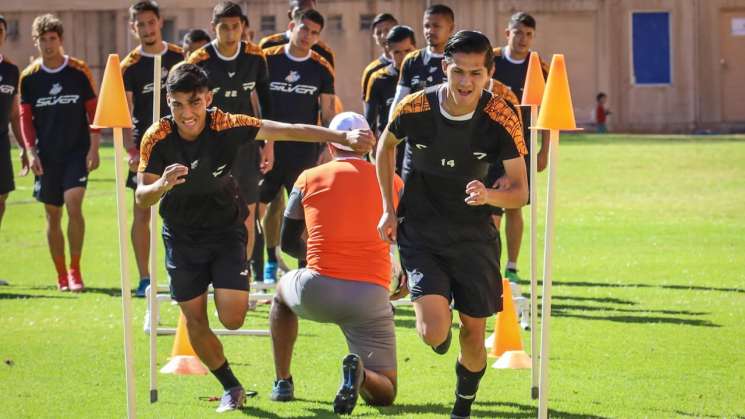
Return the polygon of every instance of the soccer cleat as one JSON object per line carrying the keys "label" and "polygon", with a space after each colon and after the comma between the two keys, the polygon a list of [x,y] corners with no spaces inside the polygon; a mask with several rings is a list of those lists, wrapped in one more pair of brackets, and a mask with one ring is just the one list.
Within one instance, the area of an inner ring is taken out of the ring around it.
{"label": "soccer cleat", "polygon": [[333,403],[335,414],[351,414],[356,404],[364,378],[364,369],[361,358],[356,354],[349,354],[342,360],[342,381]]}
{"label": "soccer cleat", "polygon": [[149,287],[150,283],[150,279],[148,278],[144,278],[140,279],[139,283],[134,295],[138,298],[144,298],[146,295],[146,289]]}
{"label": "soccer cleat", "polygon": [[294,400],[294,386],[293,382],[289,379],[278,379],[280,380],[275,380],[270,397],[271,401],[278,401],[283,402],[290,401]]}
{"label": "soccer cleat", "polygon": [[219,405],[215,412],[220,413],[231,411],[242,408],[244,406],[246,394],[244,388],[239,386],[240,387],[234,387],[224,392]]}
{"label": "soccer cleat", "polygon": [[432,346],[433,351],[437,353],[438,354],[443,355],[447,353],[451,344],[452,340],[452,329],[448,329],[448,334],[445,340],[440,345],[436,346]]}
{"label": "soccer cleat", "polygon": [[68,276],[65,274],[59,276],[57,282],[58,290],[63,292],[71,290],[69,288]]}
{"label": "soccer cleat", "polygon": [[81,275],[79,271],[71,268],[68,272],[68,277],[69,287],[70,291],[75,292],[82,292],[84,289],[84,284]]}
{"label": "soccer cleat", "polygon": [[276,282],[277,270],[277,262],[266,261],[268,262],[265,262],[263,279],[265,283],[272,283]]}

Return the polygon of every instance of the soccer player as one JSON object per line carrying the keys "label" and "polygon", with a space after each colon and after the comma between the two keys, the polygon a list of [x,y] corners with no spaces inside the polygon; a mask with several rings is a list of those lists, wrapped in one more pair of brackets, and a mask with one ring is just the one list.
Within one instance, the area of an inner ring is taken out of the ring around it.
{"label": "soccer player", "polygon": [[211,38],[204,30],[200,29],[190,29],[184,36],[182,43],[182,47],[183,51],[184,59],[188,59],[191,54],[202,47],[211,42]]}
{"label": "soccer player", "polygon": [[[505,31],[507,46],[494,49],[494,71],[493,78],[508,86],[520,101],[526,77],[530,51],[535,35],[536,23],[534,18],[525,12],[519,12],[512,15]],[[505,272],[505,276],[513,283],[518,284],[521,280],[517,273],[517,262],[521,246],[524,224],[522,213],[522,208],[505,208],[506,228],[505,232],[508,258]],[[548,141],[545,132],[542,137],[541,146],[537,156],[538,160],[537,171],[543,171],[546,167],[548,155]],[[501,178],[504,174],[504,169],[499,162],[491,168],[487,181],[493,182]],[[529,138],[530,114],[529,108],[523,108],[522,113],[525,138]],[[545,78],[548,72],[548,66],[541,61]],[[526,167],[530,168],[530,157],[525,155]],[[500,220],[495,218],[495,223],[499,224]]]}
{"label": "soccer player", "polygon": [[[262,49],[265,49],[289,43],[292,29],[288,29],[287,31],[267,36],[260,40],[259,45]],[[317,0],[289,0],[289,4],[288,17],[292,23],[294,16],[298,10],[316,9],[317,4]],[[334,67],[335,61],[335,55],[333,51],[328,45],[321,41],[319,36],[312,45],[311,49],[326,59],[331,66]]]}
{"label": "soccer player", "polygon": [[[265,116],[271,114],[267,64],[263,52],[256,44],[242,41],[243,31],[243,12],[239,5],[230,1],[222,1],[213,8],[212,24],[216,39],[191,55],[187,61],[199,65],[205,69],[213,86],[214,98],[214,105],[225,112],[245,114],[253,116],[259,115],[259,109],[255,109],[251,96],[253,91],[257,92],[261,114]],[[256,143],[252,142],[241,148],[236,158],[244,163],[234,165],[234,175],[240,186],[240,191],[248,209],[248,215],[245,220],[248,233],[247,253],[252,255],[255,239],[255,214],[259,193],[260,166],[264,166],[263,172],[269,171],[274,162],[274,147],[272,143],[268,143],[258,151]],[[256,161],[261,155],[261,162]]]}
{"label": "soccer player", "polygon": [[[121,67],[128,103],[132,114],[133,130],[125,130],[124,143],[129,155],[129,174],[125,185],[134,191],[136,187],[136,173],[139,162],[139,147],[145,131],[153,122],[154,56],[161,55],[162,81],[166,78],[170,69],[176,64],[182,61],[183,52],[178,46],[164,42],[162,36],[163,21],[160,15],[159,5],[151,0],[143,0],[132,5],[129,9],[131,32],[141,43],[127,55],[121,63]],[[135,293],[135,297],[144,297],[146,289],[150,283],[150,276],[148,263],[150,247],[150,210],[133,204],[133,221],[131,229],[131,238],[140,279]],[[165,117],[168,113],[164,84],[161,94],[160,114]]]}
{"label": "soccer player", "polygon": [[[483,342],[487,318],[501,310],[501,284],[498,261],[498,235],[491,221],[489,205],[511,208],[522,206],[527,199],[526,173],[523,155],[526,151],[519,117],[505,101],[485,90],[493,63],[492,49],[488,39],[480,32],[460,31],[449,39],[445,47],[442,65],[449,81],[408,96],[398,105],[379,143],[376,166],[385,209],[377,228],[381,237],[391,243],[397,241],[414,306],[417,330],[421,338],[439,354],[447,353],[451,340],[451,300],[460,317],[460,352],[456,364],[456,397],[451,418],[468,418],[480,380],[486,369],[486,354]],[[411,169],[405,181],[404,193],[397,213],[394,207],[393,171],[395,147],[404,138],[411,149]],[[505,188],[492,189],[483,184],[490,162],[503,161],[509,183]]]}
{"label": "soccer player", "polygon": [[[320,322],[337,324],[343,330],[350,353],[342,360],[342,383],[333,403],[336,414],[351,414],[359,394],[371,405],[385,406],[393,403],[396,393],[396,362],[395,329],[388,293],[391,276],[391,263],[388,246],[377,233],[376,226],[382,212],[382,202],[377,186],[375,167],[363,159],[364,155],[345,146],[334,145],[329,147],[333,161],[305,171],[298,178],[289,197],[282,228],[282,250],[300,259],[308,258],[308,266],[285,274],[279,282],[270,315],[270,322],[276,377],[270,399],[277,401],[291,401],[294,397],[294,384],[290,369],[292,354],[298,331],[298,317]],[[332,120],[330,128],[346,131],[354,129],[370,130],[362,115],[344,111]],[[396,192],[401,190],[402,181],[396,178]],[[307,246],[302,236],[308,230]],[[340,214],[355,215],[341,218]]]}
{"label": "soccer player", "polygon": [[[385,42],[389,53],[393,61],[388,65],[379,69],[371,74],[364,100],[365,108],[365,116],[374,133],[379,134],[387,127],[389,111],[394,98],[399,76],[399,71],[404,58],[410,53],[415,50],[416,44],[414,31],[409,26],[395,26],[389,31]],[[397,149],[396,164],[396,173],[401,174],[404,152],[404,147]]]}
{"label": "soccer player", "polygon": [[[9,193],[15,189],[13,167],[11,161],[11,155],[8,125],[10,124],[15,138],[20,150],[20,158],[23,176],[28,172],[28,162],[25,148],[23,144],[20,124],[18,91],[19,71],[18,67],[8,60],[4,55],[0,54],[0,227],[5,209],[5,203]],[[7,23],[4,17],[0,14],[0,51],[6,38]]]}
{"label": "soccer player", "polygon": [[[29,65],[21,74],[20,81],[22,134],[29,158],[29,164],[35,176],[34,197],[44,204],[47,223],[46,234],[51,256],[57,272],[57,283],[59,291],[82,291],[84,287],[80,265],[84,236],[85,224],[82,209],[83,200],[89,174],[99,166],[99,132],[88,127],[95,113],[96,103],[96,93],[90,70],[84,62],[62,53],[64,31],[62,22],[54,15],[46,14],[35,17],[32,26],[32,37],[41,57]],[[67,234],[70,256],[69,270],[65,264],[65,240],[61,226],[63,204],[66,208],[68,219]]]}
{"label": "soccer player", "polygon": [[240,196],[236,182],[231,174],[233,165],[247,163],[234,158],[241,146],[256,140],[335,141],[362,152],[369,150],[375,139],[366,131],[341,132],[315,126],[279,123],[238,114],[229,114],[215,108],[208,109],[213,97],[205,71],[196,65],[186,63],[175,66],[170,72],[166,84],[171,115],[160,120],[148,129],[142,141],[136,196],[138,205],[149,207],[161,200],[160,213],[163,219],[163,238],[166,249],[166,264],[170,279],[173,298],[178,302],[185,317],[190,341],[197,355],[223,385],[224,393],[217,412],[232,410],[243,405],[245,393],[224,356],[221,343],[210,329],[206,310],[208,286],[212,283],[219,320],[227,329],[237,329],[243,324],[248,306],[248,282],[246,276],[246,207]]}
{"label": "soccer player", "polygon": [[[324,17],[314,9],[297,9],[290,25],[290,43],[264,49],[269,67],[272,108],[271,118],[278,121],[294,123],[317,124],[320,118],[323,125],[327,125],[335,114],[334,103],[334,71],[329,62],[310,48],[317,42],[324,25]],[[289,142],[276,145],[276,162],[272,170],[266,174],[260,190],[260,215],[263,214],[267,203],[273,201],[283,188],[289,193],[300,173],[316,165],[319,153],[317,145],[298,142]],[[275,248],[268,248],[269,257],[264,270],[264,280],[275,278],[277,265]]]}
{"label": "soccer player", "polygon": [[370,76],[379,69],[387,66],[392,62],[392,58],[388,49],[386,42],[387,35],[391,28],[399,24],[394,16],[389,13],[382,13],[375,16],[372,22],[371,27],[372,35],[375,42],[382,51],[381,55],[367,65],[363,71],[361,81],[363,102],[365,97]]}

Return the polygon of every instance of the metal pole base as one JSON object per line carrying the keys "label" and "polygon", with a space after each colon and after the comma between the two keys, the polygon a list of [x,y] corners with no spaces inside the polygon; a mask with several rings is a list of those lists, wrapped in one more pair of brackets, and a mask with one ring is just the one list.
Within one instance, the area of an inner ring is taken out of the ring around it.
{"label": "metal pole base", "polygon": [[539,388],[537,387],[531,387],[531,399],[536,400],[539,398]]}
{"label": "metal pole base", "polygon": [[158,401],[158,390],[156,389],[152,389],[154,390],[150,390],[150,403],[154,403]]}

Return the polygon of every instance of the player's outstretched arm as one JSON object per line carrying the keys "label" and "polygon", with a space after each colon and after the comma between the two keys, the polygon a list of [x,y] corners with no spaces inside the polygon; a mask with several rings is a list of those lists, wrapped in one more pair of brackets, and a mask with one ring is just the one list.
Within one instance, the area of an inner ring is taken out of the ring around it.
{"label": "player's outstretched arm", "polygon": [[355,151],[365,153],[369,152],[375,143],[375,138],[369,130],[338,131],[313,125],[303,124],[291,124],[278,122],[264,119],[261,123],[261,126],[256,136],[257,139],[271,141],[291,141],[314,142],[332,142],[352,147]]}
{"label": "player's outstretched arm", "polygon": [[487,204],[504,208],[520,208],[526,204],[528,197],[527,178],[524,158],[522,156],[503,161],[506,174],[507,182],[501,183],[507,187],[501,187],[497,189],[486,188],[481,181],[475,180],[468,183],[465,191],[467,195],[465,202],[469,205],[483,205]]}
{"label": "player's outstretched arm", "polygon": [[142,172],[138,173],[138,185],[135,194],[136,204],[143,208],[150,207],[159,201],[163,195],[177,185],[185,182],[185,177],[188,173],[188,167],[176,163],[166,167],[161,177],[152,173]]}
{"label": "player's outstretched arm", "polygon": [[390,244],[396,242],[397,228],[397,220],[394,202],[394,176],[395,154],[396,146],[399,141],[386,127],[378,143],[376,155],[377,158],[375,163],[378,180],[383,202],[383,213],[378,225],[378,231],[382,239]]}

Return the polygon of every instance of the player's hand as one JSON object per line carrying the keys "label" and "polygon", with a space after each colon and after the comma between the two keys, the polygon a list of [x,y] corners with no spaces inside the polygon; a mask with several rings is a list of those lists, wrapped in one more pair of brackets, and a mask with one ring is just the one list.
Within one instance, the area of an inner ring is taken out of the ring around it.
{"label": "player's hand", "polygon": [[363,153],[367,153],[371,151],[374,146],[376,141],[374,136],[370,130],[363,130],[357,129],[350,131],[346,132],[346,139],[347,143],[354,151]]}
{"label": "player's hand", "polygon": [[548,146],[544,147],[542,146],[537,155],[537,170],[538,172],[542,172],[547,167],[548,159]]}
{"label": "player's hand", "polygon": [[20,170],[19,175],[19,176],[24,177],[22,176],[26,176],[29,172],[30,167],[29,162],[28,155],[26,149],[22,147],[20,151],[21,172]]}
{"label": "player's hand", "polygon": [[497,189],[503,189],[501,190],[507,189],[511,186],[511,182],[507,176],[503,176],[499,178],[493,183],[492,188]]}
{"label": "player's hand", "polygon": [[30,168],[34,175],[38,176],[42,176],[44,173],[41,161],[35,153],[29,153],[29,164]]}
{"label": "player's hand", "polygon": [[477,180],[473,180],[466,185],[466,189],[465,191],[468,196],[466,197],[465,202],[469,205],[476,206],[483,205],[487,203],[487,190],[485,186],[482,182]]}
{"label": "player's hand", "polygon": [[128,162],[129,170],[132,172],[136,173],[138,169],[140,159],[140,155],[139,151],[135,148],[134,147],[132,148],[127,150],[128,156]]}
{"label": "player's hand", "polygon": [[90,149],[87,155],[86,160],[87,169],[89,173],[95,170],[99,167],[100,161],[99,153],[98,149]]}
{"label": "player's hand", "polygon": [[398,221],[395,213],[388,212],[384,212],[382,215],[377,227],[381,239],[391,244],[396,242],[397,234],[397,229]]}
{"label": "player's hand", "polygon": [[273,144],[268,144],[261,148],[260,157],[261,155],[261,161],[259,167],[260,173],[264,175],[273,169],[274,161],[274,149]]}
{"label": "player's hand", "polygon": [[405,297],[409,294],[408,283],[408,277],[404,271],[400,280],[400,285],[398,290],[394,294],[390,295],[389,300],[393,301],[401,299]]}
{"label": "player's hand", "polygon": [[161,183],[161,189],[165,192],[170,191],[173,187],[186,181],[185,176],[187,175],[189,170],[187,166],[180,164],[176,163],[170,165],[166,167],[161,178],[159,180]]}

